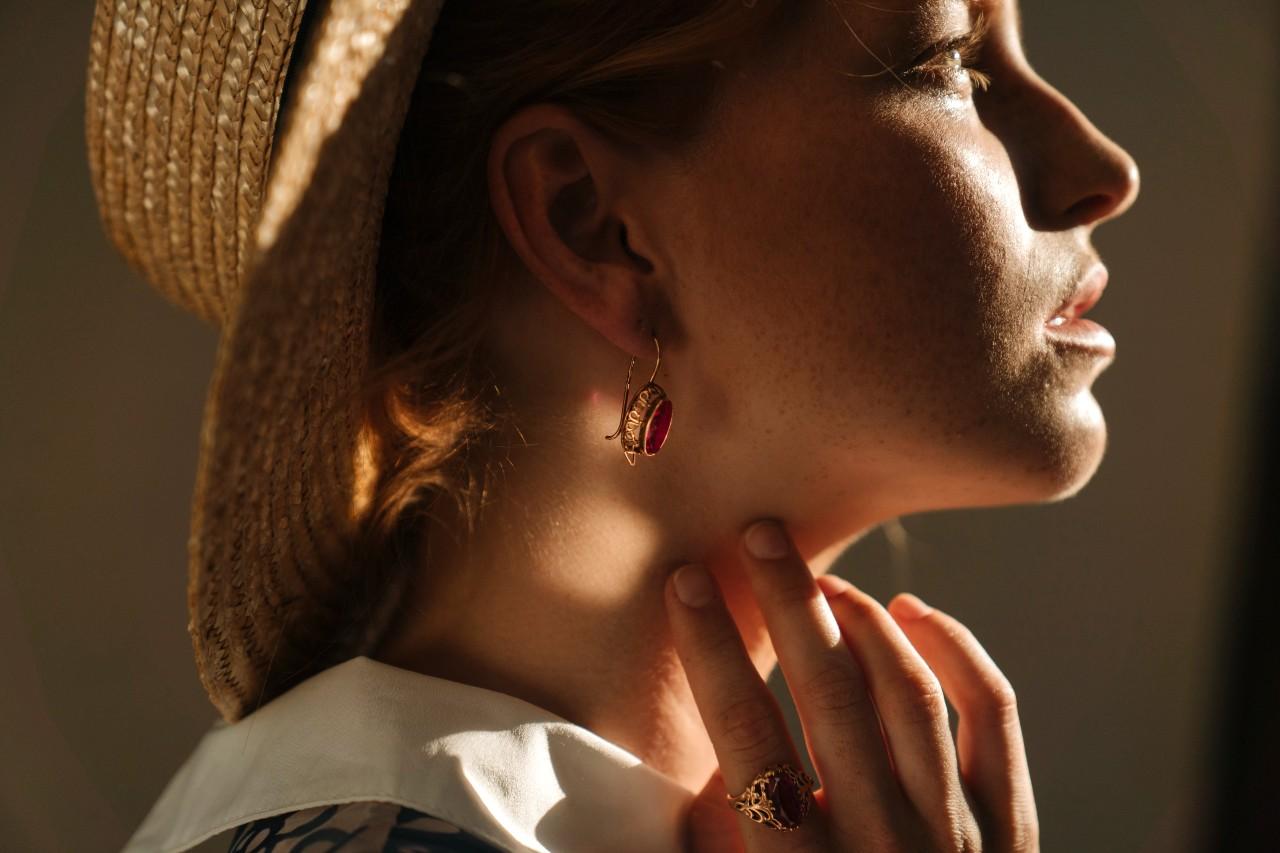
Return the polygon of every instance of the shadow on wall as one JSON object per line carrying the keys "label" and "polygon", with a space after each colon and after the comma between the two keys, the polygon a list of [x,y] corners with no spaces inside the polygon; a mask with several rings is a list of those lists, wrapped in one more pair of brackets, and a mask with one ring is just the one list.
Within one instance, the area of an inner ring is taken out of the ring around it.
{"label": "shadow on wall", "polygon": [[[1266,345],[1262,358],[1267,370],[1260,385],[1252,438],[1256,467],[1241,504],[1237,579],[1233,591],[1225,645],[1228,651],[1214,695],[1222,696],[1214,734],[1212,763],[1207,776],[1211,784],[1208,817],[1199,841],[1202,852],[1271,850],[1280,844],[1280,812],[1276,801],[1280,786],[1280,635],[1276,629],[1276,609],[1280,601],[1280,442],[1280,342],[1272,335],[1262,335]],[[1265,290],[1266,303],[1257,320],[1268,332],[1280,316],[1280,244],[1270,245],[1269,286]],[[1274,197],[1271,234],[1280,234],[1280,177]]]}

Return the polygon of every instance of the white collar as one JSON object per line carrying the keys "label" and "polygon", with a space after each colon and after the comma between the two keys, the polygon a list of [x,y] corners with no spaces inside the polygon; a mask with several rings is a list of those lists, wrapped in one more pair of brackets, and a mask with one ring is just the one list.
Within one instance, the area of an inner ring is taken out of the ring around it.
{"label": "white collar", "polygon": [[205,839],[250,820],[317,805],[365,800],[393,801],[441,818],[507,850],[564,853],[575,851],[668,851],[680,849],[679,827],[692,795],[678,783],[591,731],[510,695],[417,673],[360,656],[319,673],[232,725],[218,719],[170,782],[124,851],[183,851]]}

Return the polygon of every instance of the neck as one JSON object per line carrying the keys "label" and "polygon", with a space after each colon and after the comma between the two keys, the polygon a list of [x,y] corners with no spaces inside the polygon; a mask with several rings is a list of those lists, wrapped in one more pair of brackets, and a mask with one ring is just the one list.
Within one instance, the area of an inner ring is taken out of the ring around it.
{"label": "neck", "polygon": [[[403,615],[374,656],[386,663],[514,695],[600,734],[696,794],[718,765],[670,638],[662,590],[668,574],[685,562],[700,561],[715,575],[760,674],[766,678],[777,662],[764,624],[736,558],[739,532],[752,518],[770,515],[783,518],[816,575],[825,572],[838,554],[872,525],[850,525],[848,512],[836,523],[821,523],[788,501],[785,483],[762,486],[747,479],[771,468],[745,465],[716,438],[715,423],[699,424],[695,405],[682,412],[678,385],[669,386],[675,407],[671,439],[658,455],[628,466],[616,441],[603,440],[617,423],[621,386],[626,363],[588,375],[594,360],[555,352],[546,366],[520,362],[531,375],[502,387],[519,411],[520,439],[499,451],[484,508],[471,536],[459,537],[451,517],[430,529],[424,547],[424,568],[414,580]],[[521,400],[507,392],[515,387],[536,388],[538,394]],[[567,374],[551,364],[579,366]]]}
{"label": "neck", "polygon": [[[709,522],[710,511],[689,512],[703,503],[674,494],[659,507],[637,507],[607,490],[614,476],[552,465],[560,474],[550,481],[536,475],[537,463],[522,465],[515,453],[514,466],[470,539],[455,542],[439,531],[429,539],[427,565],[410,594],[410,619],[377,655],[387,663],[517,696],[589,729],[625,749],[696,794],[718,765],[670,639],[662,592],[667,575],[685,561],[701,560],[717,577],[758,671],[766,679],[777,661],[749,587],[733,557],[742,520]],[[815,573],[824,573],[845,542],[809,558]],[[603,461],[622,474],[639,476],[615,448]],[[655,467],[665,461],[659,456],[638,461]],[[575,454],[580,461],[594,454]]]}

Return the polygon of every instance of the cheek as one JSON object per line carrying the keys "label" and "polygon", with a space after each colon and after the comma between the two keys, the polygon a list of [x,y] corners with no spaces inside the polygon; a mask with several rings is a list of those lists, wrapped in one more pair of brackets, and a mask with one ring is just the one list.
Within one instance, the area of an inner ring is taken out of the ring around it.
{"label": "cheek", "polygon": [[679,308],[708,346],[698,348],[700,382],[717,401],[710,429],[744,436],[774,462],[808,466],[813,480],[827,471],[861,474],[885,482],[915,482],[931,496],[943,494],[948,477],[958,485],[943,501],[978,504],[984,499],[966,490],[983,481],[995,500],[1025,497],[1026,472],[1067,455],[1073,441],[1058,370],[1040,332],[1052,294],[1052,256],[1064,247],[1038,239],[1023,216],[1017,178],[1002,146],[971,116],[877,122],[863,111],[857,125],[830,120],[787,123],[793,130],[741,143],[714,162],[693,194],[685,257],[697,259]]}
{"label": "cheek", "polygon": [[864,169],[848,173],[846,183],[859,186],[860,193],[832,198],[833,220],[861,233],[857,253],[845,256],[848,289],[879,309],[879,315],[866,317],[865,338],[885,346],[906,338],[920,357],[911,361],[926,373],[937,371],[940,380],[957,371],[967,378],[1008,376],[1011,364],[1035,346],[1027,325],[1028,311],[1039,299],[1025,284],[1029,243],[1014,177],[1001,148],[984,144],[984,136],[967,122],[947,121],[876,129]]}
{"label": "cheek", "polygon": [[[865,429],[883,430],[907,418],[928,423],[930,429],[956,429],[955,418],[973,418],[973,409],[957,409],[957,401],[1009,374],[1020,357],[1009,350],[1032,345],[1025,324],[1025,297],[1005,274],[1025,252],[1017,241],[1018,206],[1012,182],[983,152],[962,148],[937,133],[866,126],[836,138],[811,133],[793,140],[787,158],[756,157],[748,179],[729,183],[718,193],[721,227],[708,264],[706,317],[730,343],[748,344],[762,380],[777,384],[773,390],[796,402],[795,417],[806,424],[823,424],[848,436]],[[833,392],[851,405],[834,409]]]}

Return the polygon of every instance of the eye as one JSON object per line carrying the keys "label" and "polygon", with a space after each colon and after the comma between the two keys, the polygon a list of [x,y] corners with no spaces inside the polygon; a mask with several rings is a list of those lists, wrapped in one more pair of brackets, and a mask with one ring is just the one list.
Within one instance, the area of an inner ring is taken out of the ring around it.
{"label": "eye", "polygon": [[985,17],[979,16],[973,28],[966,34],[932,46],[917,58],[903,75],[908,79],[918,79],[926,83],[945,88],[961,87],[981,91],[990,87],[991,77],[977,66],[988,27]]}
{"label": "eye", "polygon": [[905,76],[909,79],[916,78],[926,83],[945,87],[966,86],[980,92],[990,86],[991,76],[974,66],[974,60],[963,45],[953,45],[942,48],[925,62],[914,66],[907,71]]}

